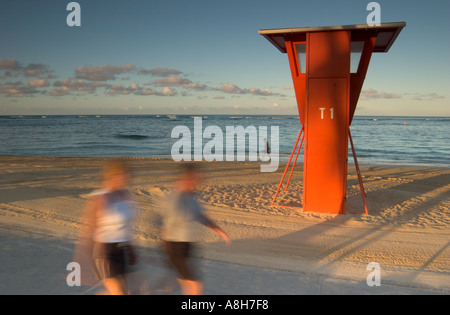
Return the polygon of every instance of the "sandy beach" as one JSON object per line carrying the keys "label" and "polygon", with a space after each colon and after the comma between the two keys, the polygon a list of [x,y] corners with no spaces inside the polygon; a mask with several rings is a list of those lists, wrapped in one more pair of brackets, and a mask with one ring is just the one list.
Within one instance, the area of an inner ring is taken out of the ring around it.
{"label": "sandy beach", "polygon": [[[280,193],[276,203],[292,207],[269,206],[285,167],[282,163],[276,173],[259,173],[259,163],[204,162],[205,179],[198,196],[207,208],[208,215],[228,231],[234,242],[228,247],[213,233],[204,228],[200,256],[207,271],[215,272],[214,278],[207,278],[204,292],[214,294],[300,294],[339,294],[378,293],[391,294],[402,293],[401,288],[436,293],[450,294],[450,169],[403,166],[362,165],[361,170],[365,187],[369,215],[353,214],[364,211],[354,166],[349,164],[347,214],[335,216],[301,212],[302,170],[299,164],[288,191]],[[68,289],[63,276],[54,278],[54,274],[65,275],[80,224],[80,215],[89,193],[99,187],[99,169],[108,158],[16,157],[3,155],[0,159],[0,248],[2,265],[0,294],[19,293],[79,293],[86,289],[75,291]],[[160,214],[165,210],[164,201],[175,177],[176,163],[170,160],[129,158],[129,163],[133,171],[131,190],[139,212],[136,228],[136,244],[142,253],[148,253],[149,261],[158,256],[160,224]],[[29,265],[33,255],[23,251],[39,247],[39,253],[58,259],[59,264],[44,264],[35,269],[36,277],[51,278],[65,290],[56,292],[51,285],[31,286],[18,276]],[[381,265],[381,287],[388,291],[373,291],[366,285],[367,265],[370,261]],[[307,282],[314,277],[341,284],[319,293],[315,287],[309,289]],[[270,289],[263,283],[276,283],[280,290]],[[209,290],[218,282],[223,282],[221,289]],[[163,269],[155,262],[153,271],[159,272]],[[257,276],[262,269],[265,273],[260,283]],[[64,258],[58,257],[58,248],[65,253]],[[231,286],[229,279],[236,277],[235,287]]]}

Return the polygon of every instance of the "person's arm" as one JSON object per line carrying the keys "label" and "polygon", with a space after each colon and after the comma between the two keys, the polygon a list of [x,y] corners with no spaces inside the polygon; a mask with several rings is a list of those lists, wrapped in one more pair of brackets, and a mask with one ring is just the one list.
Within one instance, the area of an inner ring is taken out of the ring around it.
{"label": "person's arm", "polygon": [[90,196],[82,212],[81,219],[80,237],[85,238],[91,238],[95,228],[96,224],[97,217],[100,205],[100,198],[96,196]]}
{"label": "person's arm", "polygon": [[231,239],[227,232],[225,231],[221,228],[211,221],[209,219],[209,223],[207,226],[217,233],[220,236],[224,239],[227,245],[230,245],[231,243]]}
{"label": "person's arm", "polygon": [[197,202],[197,206],[196,208],[197,212],[197,216],[196,217],[197,221],[213,230],[216,233],[224,239],[227,245],[231,245],[231,239],[227,232],[225,231],[217,225],[211,220],[203,213],[203,207],[199,204]]}
{"label": "person's arm", "polygon": [[[124,197],[130,205],[130,210],[132,214],[133,219],[132,220],[132,227],[136,224],[135,220],[138,214],[137,210],[139,209],[135,208],[136,202],[136,201],[128,190],[124,190],[125,195]],[[128,265],[132,265],[136,264],[138,260],[138,256],[131,240],[126,246],[126,251],[128,255]]]}
{"label": "person's arm", "polygon": [[213,230],[213,231],[224,239],[227,245],[230,245],[231,243],[231,239],[227,232],[225,231],[217,225],[205,215],[203,213],[200,215],[199,222],[202,224],[208,227]]}

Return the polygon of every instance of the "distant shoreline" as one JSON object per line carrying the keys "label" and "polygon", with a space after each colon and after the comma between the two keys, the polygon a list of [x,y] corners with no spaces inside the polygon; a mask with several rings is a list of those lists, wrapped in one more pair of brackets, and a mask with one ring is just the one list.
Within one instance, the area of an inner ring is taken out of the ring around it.
{"label": "distant shoreline", "polygon": [[[0,115],[0,117],[37,117],[41,116],[54,117],[58,116],[61,117],[67,116],[68,117],[74,117],[79,116],[80,118],[85,117],[93,117],[100,116],[98,117],[111,116],[169,116],[173,115],[178,116],[232,116],[255,117],[280,117],[284,116],[289,117],[293,116],[297,117],[299,114],[281,114],[277,115],[269,114],[238,114],[234,113],[226,114],[200,113],[202,114],[170,113],[141,114],[104,114],[98,113],[88,114],[84,113],[78,114],[49,114],[44,113],[40,114],[6,114]],[[450,118],[450,116],[434,116],[420,115],[416,116],[400,115],[355,115],[354,118],[367,117],[397,118]]]}
{"label": "distant shoreline", "polygon": [[[4,158],[15,158],[38,159],[70,159],[83,160],[94,159],[105,160],[119,158],[119,159],[134,160],[163,161],[167,161],[175,163],[182,163],[186,161],[176,162],[172,158],[164,157],[139,157],[117,156],[63,156],[31,155],[0,155],[0,160]],[[450,169],[450,164],[447,166],[442,165],[408,164],[395,164],[383,163],[359,163],[360,167],[372,167],[370,166],[393,168],[409,168],[428,169],[432,168],[445,170]],[[246,164],[250,164],[258,166],[263,162],[259,161],[210,161],[203,160],[201,161],[191,161],[198,163],[222,163],[231,164],[235,163]],[[285,159],[280,159],[280,164],[278,169],[275,173],[282,172],[286,166],[287,160]],[[349,168],[354,166],[353,158],[349,156]],[[303,167],[303,162],[299,161],[296,165],[296,169]]]}

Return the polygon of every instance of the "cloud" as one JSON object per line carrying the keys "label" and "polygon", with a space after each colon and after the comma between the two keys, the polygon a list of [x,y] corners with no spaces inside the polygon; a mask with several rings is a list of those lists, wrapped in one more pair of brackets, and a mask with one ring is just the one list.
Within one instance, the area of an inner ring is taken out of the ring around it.
{"label": "cloud", "polygon": [[71,92],[68,89],[63,87],[63,88],[58,89],[54,89],[50,91],[50,95],[55,97],[60,96],[64,96],[69,94]]}
{"label": "cloud", "polygon": [[162,91],[162,95],[167,96],[172,96],[176,94],[175,91],[168,87],[164,87]]}
{"label": "cloud", "polygon": [[373,89],[369,89],[367,90],[363,90],[361,93],[360,99],[362,100],[377,99],[388,99],[401,98],[401,95],[395,93],[383,92],[379,92]]}
{"label": "cloud", "polygon": [[[441,99],[445,99],[445,97],[444,95],[440,95],[434,92],[432,93],[424,94],[416,93],[412,95],[414,95],[411,99],[411,100],[424,101],[431,101]],[[405,95],[410,95],[407,93],[405,93]]]}
{"label": "cloud", "polygon": [[32,86],[28,85],[24,85],[22,81],[18,81],[14,82],[7,82],[3,84],[0,85],[0,94],[4,94],[8,96],[17,97],[32,96],[35,94],[43,94],[47,93],[45,91],[41,91]]}
{"label": "cloud", "polygon": [[132,83],[130,87],[131,90],[139,90],[140,88],[136,83]]}
{"label": "cloud", "polygon": [[113,85],[109,87],[108,93],[111,95],[128,95],[133,93],[134,91],[134,89],[130,87],[126,87],[122,84],[118,84],[120,85]]}
{"label": "cloud", "polygon": [[262,90],[258,88],[251,88],[247,90],[250,92],[249,93],[253,95],[266,96],[271,96],[273,94],[270,90],[266,88],[267,89]]}
{"label": "cloud", "polygon": [[[269,89],[253,88],[242,88],[229,82],[223,84],[219,87],[193,81],[185,76],[181,70],[167,68],[137,69],[133,63],[119,66],[111,65],[93,66],[89,65],[76,67],[75,76],[62,80],[53,81],[54,77],[49,67],[40,63],[30,63],[25,67],[15,59],[1,59],[0,64],[0,79],[21,75],[25,77],[35,77],[27,81],[10,82],[3,84],[0,93],[10,96],[24,96],[40,93],[52,96],[62,96],[69,95],[74,92],[81,93],[95,93],[100,87],[104,93],[110,95],[173,96],[177,95],[181,97],[195,97],[202,99],[208,97],[197,92],[209,91],[220,92],[237,97],[244,94],[264,97],[273,96],[285,96],[274,92]],[[147,83],[137,82],[130,83],[129,73],[156,76],[155,80]],[[112,85],[108,81],[117,79],[121,84]],[[224,99],[227,97],[217,94],[213,99]],[[45,88],[52,85],[51,89]]]}
{"label": "cloud", "polygon": [[22,71],[24,76],[29,77],[35,77],[49,72],[49,67],[43,64],[39,63],[31,63],[27,65],[29,66],[23,67],[16,59],[12,58],[13,59],[6,59],[0,60],[0,70],[5,70],[5,75],[6,77],[10,76],[17,75]]}
{"label": "cloud", "polygon": [[18,63],[16,59],[2,59],[4,60],[0,60],[0,70],[20,70],[21,68],[20,64]]}
{"label": "cloud", "polygon": [[379,92],[373,89],[362,90],[360,100],[379,99],[390,99],[401,98],[404,96],[409,97],[410,100],[423,101],[430,101],[442,99],[445,99],[446,96],[435,93],[436,92],[430,93],[401,93],[403,94],[384,92]]}
{"label": "cloud", "polygon": [[156,68],[148,70],[144,69],[140,69],[138,72],[138,74],[144,75],[148,75],[164,77],[174,75],[178,75],[182,74],[182,72],[178,70],[174,69],[162,68]]}
{"label": "cloud", "polygon": [[147,95],[166,96],[174,96],[177,94],[176,91],[168,87],[164,87],[163,90],[159,91],[155,89],[142,89],[135,91],[135,94],[138,95],[149,96]]}
{"label": "cloud", "polygon": [[107,93],[110,95],[128,95],[132,94],[136,95],[147,96],[153,95],[158,96],[172,96],[176,95],[176,91],[168,87],[164,87],[161,91],[154,89],[145,89],[141,87],[135,83],[133,83],[128,87],[124,86],[123,84],[113,85],[108,86]]}
{"label": "cloud", "polygon": [[115,76],[123,73],[133,71],[135,68],[135,66],[130,64],[131,65],[118,66],[108,65],[93,67],[89,66],[79,67],[76,68],[76,78],[80,79],[84,79],[92,81],[102,81],[113,80],[116,78]]}
{"label": "cloud", "polygon": [[44,87],[49,86],[47,79],[43,78],[39,78],[37,79],[31,80],[28,82],[28,86],[35,87]]}
{"label": "cloud", "polygon": [[220,90],[225,93],[234,94],[245,94],[245,91],[237,86],[233,84],[226,82],[228,83],[224,83],[221,87]]}
{"label": "cloud", "polygon": [[70,94],[70,92],[81,92],[94,93],[98,87],[107,87],[108,85],[103,82],[89,82],[82,80],[73,78],[69,78],[62,81],[55,81],[53,86],[57,88],[50,91],[50,96],[64,96]]}
{"label": "cloud", "polygon": [[49,72],[49,67],[43,64],[34,64],[32,63],[27,65],[23,70],[24,75],[28,77],[40,76],[41,75]]}
{"label": "cloud", "polygon": [[193,82],[188,79],[185,79],[179,76],[168,76],[168,77],[161,79],[155,80],[155,85],[160,86],[176,86],[187,85],[192,83]]}
{"label": "cloud", "polygon": [[15,59],[2,59],[4,60],[0,60],[0,70],[4,70],[5,71],[3,77],[8,77],[17,76],[19,73],[21,69],[21,66],[19,62]]}
{"label": "cloud", "polygon": [[158,91],[155,89],[142,89],[140,90],[135,92],[136,95],[148,96],[153,95],[158,95]]}
{"label": "cloud", "polygon": [[[154,84],[157,86],[178,86],[183,88],[188,89],[199,91],[204,91],[209,89],[209,88],[206,84],[196,83],[195,83],[188,79],[180,77],[181,76],[169,76],[164,78],[156,80],[152,83],[150,84]],[[183,93],[184,95],[188,95],[190,93]]]}
{"label": "cloud", "polygon": [[91,93],[95,92],[97,88],[102,87],[106,87],[107,85],[106,83],[102,82],[88,82],[83,80],[72,78],[68,78],[68,79],[61,81],[55,81],[53,85],[55,87],[59,88],[64,91],[69,91],[86,92]]}
{"label": "cloud", "polygon": [[248,94],[260,96],[284,96],[283,94],[277,93],[272,93],[272,91],[268,89],[264,89],[264,90],[257,88],[255,88],[243,89],[234,84],[228,82],[226,83],[225,83],[221,86],[220,91],[230,94]]}
{"label": "cloud", "polygon": [[203,91],[209,89],[209,87],[207,85],[198,83],[189,83],[182,86],[187,89],[192,89],[198,91]]}
{"label": "cloud", "polygon": [[18,76],[22,72],[23,75],[27,77],[34,77],[46,74],[50,77],[51,75],[49,74],[50,70],[48,66],[41,64],[31,63],[24,67],[15,59],[4,59],[0,61],[0,70],[5,70],[4,74],[1,78],[8,78],[6,77]]}
{"label": "cloud", "polygon": [[15,70],[8,70],[4,71],[4,72],[3,76],[0,76],[0,79],[14,77],[18,76],[20,72]]}

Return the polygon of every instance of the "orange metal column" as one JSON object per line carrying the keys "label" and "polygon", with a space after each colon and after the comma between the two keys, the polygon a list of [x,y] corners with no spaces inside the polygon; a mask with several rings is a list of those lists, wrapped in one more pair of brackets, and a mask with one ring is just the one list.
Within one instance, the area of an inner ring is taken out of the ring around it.
{"label": "orange metal column", "polygon": [[303,207],[304,211],[324,212],[335,214],[345,214],[346,194],[348,147],[349,105],[350,85],[350,33],[346,31],[336,31],[334,32],[320,32],[308,34],[307,45],[308,49],[307,56],[306,84],[307,88],[305,118],[305,139]]}

